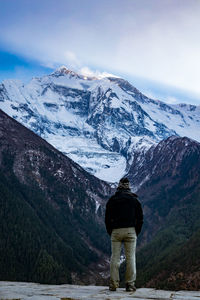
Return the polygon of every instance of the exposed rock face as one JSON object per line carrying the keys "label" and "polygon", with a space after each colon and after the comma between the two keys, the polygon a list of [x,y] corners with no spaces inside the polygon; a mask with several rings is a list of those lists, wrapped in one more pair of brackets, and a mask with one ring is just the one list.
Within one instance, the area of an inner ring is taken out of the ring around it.
{"label": "exposed rock face", "polygon": [[85,169],[99,178],[112,182],[117,182],[128,169],[137,153],[145,152],[153,145],[172,135],[185,136],[199,140],[200,121],[200,107],[189,105],[168,105],[160,101],[156,101],[145,96],[129,83],[121,78],[109,78],[99,79],[92,77],[85,77],[63,67],[49,75],[39,78],[35,78],[25,86],[17,80],[5,80],[0,86],[0,106],[5,112],[42,137],[57,148],[68,155]]}
{"label": "exposed rock face", "polygon": [[29,130],[0,111],[0,194],[1,214],[0,218],[1,242],[0,253],[1,259],[0,278],[14,280],[35,280],[41,282],[83,282],[88,283],[105,282],[99,273],[109,269],[106,265],[109,241],[104,228],[103,209],[111,190],[109,185],[89,174],[74,162]]}
{"label": "exposed rock face", "polygon": [[[142,200],[144,208],[146,220],[148,220],[149,227],[154,235],[160,227],[161,227],[171,210],[178,208],[183,204],[186,198],[187,198],[189,202],[189,197],[199,189],[200,175],[199,171],[200,167],[200,143],[185,137],[181,138],[173,136],[160,142],[157,146],[153,146],[144,154],[135,159],[128,174],[134,190],[139,194]],[[148,234],[149,238],[153,236]]]}
{"label": "exposed rock face", "polygon": [[[145,183],[149,180],[158,180],[159,177],[162,182],[168,181],[169,186],[175,185],[181,176],[182,177],[187,171],[187,180],[188,184],[193,185],[197,184],[198,180],[198,172],[200,149],[200,144],[197,142],[186,137],[181,138],[173,136],[162,141],[157,145],[152,146],[146,153],[136,156],[132,164],[128,173],[131,179],[135,191],[136,190],[140,190],[141,185],[144,191]],[[186,165],[183,164],[187,161]]]}

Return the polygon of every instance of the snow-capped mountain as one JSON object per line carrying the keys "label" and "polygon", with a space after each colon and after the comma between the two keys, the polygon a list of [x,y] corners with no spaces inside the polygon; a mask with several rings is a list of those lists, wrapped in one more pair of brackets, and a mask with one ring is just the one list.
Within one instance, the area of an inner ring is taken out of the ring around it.
{"label": "snow-capped mountain", "polygon": [[185,104],[173,105],[168,105],[160,101],[151,99],[141,93],[124,79],[113,77],[99,79],[94,77],[86,77],[62,67],[51,74],[40,78],[34,78],[26,85],[16,80],[5,80],[0,85],[0,108],[8,114],[39,135],[97,177],[115,183],[127,170],[137,152],[145,152],[154,144],[172,135],[186,136],[200,141],[200,107]]}

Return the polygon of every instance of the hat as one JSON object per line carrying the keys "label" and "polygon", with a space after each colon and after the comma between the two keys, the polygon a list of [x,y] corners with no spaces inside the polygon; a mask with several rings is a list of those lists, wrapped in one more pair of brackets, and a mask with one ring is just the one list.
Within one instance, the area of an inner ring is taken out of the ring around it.
{"label": "hat", "polygon": [[122,177],[124,178],[121,178],[118,185],[118,189],[130,189],[129,182],[129,181],[127,177]]}

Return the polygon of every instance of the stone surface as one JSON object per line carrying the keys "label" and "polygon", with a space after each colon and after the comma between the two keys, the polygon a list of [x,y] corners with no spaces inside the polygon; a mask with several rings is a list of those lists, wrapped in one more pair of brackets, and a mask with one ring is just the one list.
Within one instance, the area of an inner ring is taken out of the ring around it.
{"label": "stone surface", "polygon": [[59,299],[64,300],[74,300],[85,299],[90,300],[94,299],[99,300],[126,300],[130,299],[141,300],[151,300],[149,299],[166,300],[176,299],[183,300],[200,300],[200,291],[179,291],[175,292],[171,291],[158,290],[147,288],[141,288],[134,292],[125,292],[125,290],[120,288],[115,292],[109,292],[108,287],[102,286],[89,286],[67,285],[48,285],[33,283],[14,282],[10,282],[0,281],[0,300],[19,300],[43,300],[48,299],[55,300]]}

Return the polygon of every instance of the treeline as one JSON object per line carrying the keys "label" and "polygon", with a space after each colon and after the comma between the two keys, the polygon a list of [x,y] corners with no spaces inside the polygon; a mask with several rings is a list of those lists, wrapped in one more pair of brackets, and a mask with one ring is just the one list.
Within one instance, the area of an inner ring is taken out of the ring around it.
{"label": "treeline", "polygon": [[155,287],[161,289],[178,290],[183,289],[200,290],[200,273],[199,269],[200,261],[200,192],[197,191],[192,193],[188,193],[187,206],[185,202],[181,207],[173,209],[169,215],[165,224],[152,241],[137,253],[137,271],[138,269],[137,282],[138,286]]}

